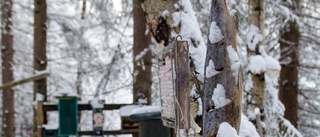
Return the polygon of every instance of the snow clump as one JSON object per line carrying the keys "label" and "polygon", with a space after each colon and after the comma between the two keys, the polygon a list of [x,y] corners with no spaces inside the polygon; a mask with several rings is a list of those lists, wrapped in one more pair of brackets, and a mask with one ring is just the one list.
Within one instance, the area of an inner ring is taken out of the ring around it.
{"label": "snow clump", "polygon": [[207,67],[206,68],[206,78],[210,78],[210,77],[214,76],[220,72],[215,70],[215,66],[212,60],[209,60],[209,63]]}
{"label": "snow clump", "polygon": [[213,103],[214,101],[215,109],[217,109],[223,107],[232,101],[226,98],[225,89],[221,84],[217,84],[217,87],[214,89],[212,97]]}
{"label": "snow clump", "polygon": [[223,39],[224,37],[222,34],[220,29],[217,25],[215,21],[213,21],[210,26],[210,28],[209,39],[211,43],[215,43]]}
{"label": "snow clump", "polygon": [[230,124],[226,122],[222,122],[219,126],[219,131],[218,129],[217,137],[239,137],[237,134],[237,132]]}
{"label": "snow clump", "polygon": [[264,58],[260,55],[254,55],[249,57],[249,62],[248,69],[251,73],[256,74],[260,74],[266,71],[266,62]]}

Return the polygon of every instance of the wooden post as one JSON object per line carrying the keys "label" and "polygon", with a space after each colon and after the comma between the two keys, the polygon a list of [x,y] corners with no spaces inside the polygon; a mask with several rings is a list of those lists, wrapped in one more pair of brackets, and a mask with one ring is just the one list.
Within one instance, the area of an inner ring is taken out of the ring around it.
{"label": "wooden post", "polygon": [[175,51],[175,65],[176,79],[175,83],[176,87],[176,95],[177,99],[176,104],[176,113],[177,129],[189,129],[190,127],[190,96],[189,89],[189,62],[188,49],[188,45],[187,41],[178,40],[177,42],[176,40]]}
{"label": "wooden post", "polygon": [[36,111],[37,115],[36,124],[37,128],[36,126],[37,129],[36,130],[36,137],[42,137],[42,125],[44,124],[44,120],[43,105],[43,101],[37,101]]}

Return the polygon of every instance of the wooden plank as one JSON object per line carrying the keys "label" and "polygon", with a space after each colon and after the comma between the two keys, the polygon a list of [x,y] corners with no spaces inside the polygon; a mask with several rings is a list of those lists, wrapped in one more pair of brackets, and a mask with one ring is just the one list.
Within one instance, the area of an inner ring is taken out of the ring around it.
{"label": "wooden plank", "polygon": [[[134,105],[132,104],[104,104],[104,106],[103,110],[115,110],[120,109],[120,107],[128,105]],[[57,108],[57,104],[43,104],[43,109],[45,112],[50,111],[55,111],[59,110]],[[91,105],[89,104],[78,104],[78,109],[79,111],[86,110],[92,110]]]}
{"label": "wooden plank", "polygon": [[[103,134],[106,135],[117,135],[130,134],[134,134],[138,133],[138,129],[134,129],[136,130],[123,130],[107,131],[103,131]],[[78,134],[78,135],[82,136],[80,135],[94,135],[94,132],[92,131],[79,131]]]}
{"label": "wooden plank", "polygon": [[188,45],[187,41],[182,40],[178,40],[177,42],[177,46],[175,46],[175,60],[176,80],[175,82],[177,102],[176,107],[177,125],[179,129],[189,129],[190,127],[190,107],[189,78],[189,62],[188,49]]}
{"label": "wooden plank", "polygon": [[43,107],[43,103],[42,101],[38,101],[37,104],[36,113],[37,117],[36,122],[37,126],[36,133],[36,137],[42,137],[42,128],[41,128],[44,123],[44,118]]}
{"label": "wooden plank", "polygon": [[28,78],[23,79],[11,82],[3,84],[4,85],[0,86],[0,90],[4,90],[3,89],[12,87],[18,85],[33,81],[36,81],[47,77],[51,74],[47,73],[43,73],[41,74],[37,74],[39,75],[32,76]]}

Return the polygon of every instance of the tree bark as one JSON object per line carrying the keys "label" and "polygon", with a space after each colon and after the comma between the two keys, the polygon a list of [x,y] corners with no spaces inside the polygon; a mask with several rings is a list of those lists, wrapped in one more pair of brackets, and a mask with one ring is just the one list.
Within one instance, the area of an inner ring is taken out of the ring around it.
{"label": "tree bark", "polygon": [[[248,93],[248,108],[247,112],[254,113],[255,108],[259,108],[260,112],[260,115],[256,115],[256,119],[250,119],[253,123],[258,129],[260,136],[264,136],[263,135],[265,131],[264,128],[262,131],[258,128],[259,126],[257,122],[257,119],[261,119],[261,121],[264,121],[264,103],[265,83],[264,72],[260,73],[261,74],[256,74],[249,71],[248,73],[250,77],[251,76],[253,84],[252,87]],[[252,25],[256,26],[259,30],[259,32],[263,38],[263,36],[264,24],[265,0],[249,0],[249,6],[250,10],[249,17],[249,24]],[[248,57],[256,55],[261,55],[260,51],[259,47],[260,48],[263,42],[263,39],[256,46],[254,50],[247,48],[247,55]],[[249,97],[251,96],[252,98]]]}
{"label": "tree bark", "polygon": [[[204,103],[203,110],[203,136],[208,137],[213,137],[217,136],[219,125],[223,122],[227,122],[239,132],[240,125],[241,107],[241,72],[239,67],[238,69],[239,75],[234,75],[236,70],[232,69],[232,61],[228,57],[230,53],[227,51],[227,47],[230,46],[237,52],[236,33],[236,29],[232,18],[228,10],[225,0],[212,0],[211,10],[210,17],[210,22],[216,22],[216,25],[219,27],[224,38],[217,42],[213,43],[212,44],[208,38],[208,42],[206,64],[205,66],[209,66],[209,61],[213,62],[215,66],[214,70],[210,71],[219,71],[219,73],[211,77],[206,77],[204,85],[204,89],[203,99]],[[212,101],[213,91],[217,86],[220,83],[225,89],[226,98],[232,101],[221,108],[215,108],[214,102]],[[205,73],[207,70],[209,68],[205,67]]]}
{"label": "tree bark", "polygon": [[[232,66],[234,62],[228,57],[230,53],[227,49],[228,46],[231,46],[236,53],[237,51],[236,34],[237,32],[233,22],[232,18],[229,13],[225,0],[212,0],[210,19],[209,23],[216,22],[216,25],[219,27],[224,38],[217,42],[213,43],[208,39],[207,53],[206,57],[205,68],[205,72],[212,71],[219,71],[219,73],[211,77],[206,76],[204,85],[203,104],[203,137],[213,137],[217,136],[219,125],[223,122],[227,122],[239,132],[240,125],[241,111],[242,82],[241,77],[241,71],[240,64],[238,69],[233,69]],[[215,108],[214,102],[212,101],[213,91],[217,86],[219,83],[224,87],[226,96],[231,102],[220,108]],[[213,61],[216,70],[208,70],[209,61]],[[237,70],[239,75],[235,75]],[[237,63],[240,63],[239,59]]]}
{"label": "tree bark", "polygon": [[[134,102],[138,102],[138,98],[146,98],[149,105],[151,102],[151,92],[152,76],[151,71],[152,63],[151,61],[152,57],[151,52],[149,48],[150,42],[150,35],[145,35],[147,22],[146,19],[145,14],[141,6],[141,5],[144,0],[133,0],[133,9],[134,31],[134,38],[133,53],[134,75],[135,75],[134,80],[133,88]],[[147,50],[146,52],[144,51]]]}
{"label": "tree bark", "polygon": [[[13,47],[13,41],[12,28],[11,30],[12,24],[12,1],[10,0],[6,0],[8,1],[3,1],[1,2],[2,22],[1,33],[2,37],[1,41],[2,63],[2,82],[4,83],[8,83],[13,81],[13,70],[12,66],[14,62],[13,61],[13,56],[14,52]],[[14,92],[13,90],[10,86],[9,88],[5,88],[3,91],[2,98],[3,107],[2,118],[2,132],[1,136],[4,137],[13,137],[15,136],[15,132],[14,111]]]}
{"label": "tree bark", "polygon": [[[280,48],[281,54],[280,58],[281,66],[280,76],[279,87],[279,97],[282,103],[284,104],[285,108],[285,113],[284,117],[290,121],[293,126],[297,127],[298,113],[298,67],[299,63],[297,50],[298,50],[300,35],[299,29],[295,21],[290,21],[288,24],[288,29],[286,29],[282,30],[282,34],[280,38]],[[291,61],[289,62],[286,61]]]}
{"label": "tree bark", "polygon": [[[46,33],[47,25],[46,27],[47,15],[47,7],[46,0],[34,0],[34,48],[33,46],[34,54],[33,65],[35,73],[37,71],[39,71],[46,70],[47,66],[46,48],[47,40],[46,42],[47,37]],[[34,88],[33,86],[34,94],[34,99],[36,99],[36,94],[39,93],[43,95],[44,97],[44,103],[47,99],[47,79],[45,78],[43,79],[34,81]],[[36,126],[37,120],[36,110],[34,110],[34,135],[36,135],[36,132],[38,127]],[[46,115],[44,115],[44,123],[46,123]]]}
{"label": "tree bark", "polygon": [[[46,31],[47,25],[46,27],[47,15],[47,9],[46,0],[35,0],[34,3],[34,52],[34,57],[33,66],[35,71],[39,71],[46,70],[47,65],[46,48],[46,42],[47,44],[46,37],[47,39]],[[47,90],[46,79],[42,79],[34,82],[34,96],[37,92],[41,94],[45,97],[44,101],[46,101],[47,96]]]}

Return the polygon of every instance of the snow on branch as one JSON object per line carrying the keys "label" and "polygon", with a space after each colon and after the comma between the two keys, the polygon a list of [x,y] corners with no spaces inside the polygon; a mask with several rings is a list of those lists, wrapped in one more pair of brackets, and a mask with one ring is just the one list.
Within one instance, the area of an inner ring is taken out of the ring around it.
{"label": "snow on branch", "polygon": [[254,25],[250,25],[249,27],[249,31],[247,35],[247,44],[248,48],[252,51],[255,51],[256,49],[257,44],[261,41],[263,40],[263,36],[260,33],[260,31],[258,27]]}
{"label": "snow on branch", "polygon": [[280,124],[279,123],[280,128],[280,132],[283,136],[288,137],[303,137],[299,131],[291,124],[288,120],[281,116],[279,116]]}

